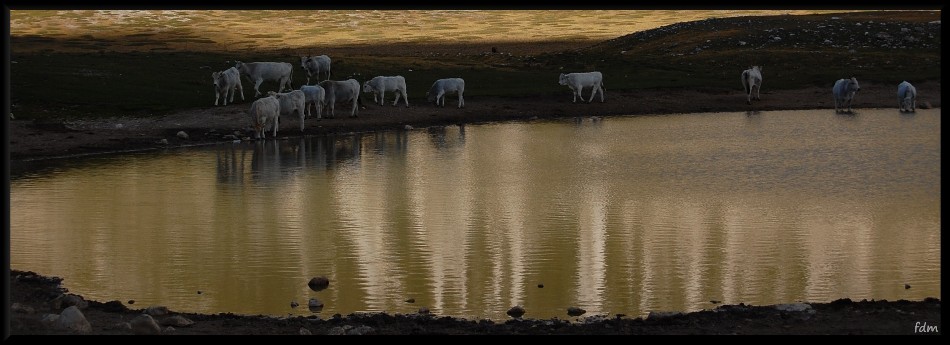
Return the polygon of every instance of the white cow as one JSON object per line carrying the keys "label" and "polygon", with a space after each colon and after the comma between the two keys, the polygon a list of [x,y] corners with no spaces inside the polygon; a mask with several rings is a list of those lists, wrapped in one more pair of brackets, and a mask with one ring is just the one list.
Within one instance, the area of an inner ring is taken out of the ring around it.
{"label": "white cow", "polygon": [[913,85],[906,81],[904,81],[898,85],[898,94],[899,108],[901,112],[906,111],[911,112],[915,112],[917,94],[916,89]]}
{"label": "white cow", "polygon": [[263,81],[268,80],[277,81],[279,85],[278,92],[288,89],[292,89],[291,85],[293,69],[291,63],[281,62],[258,62],[244,63],[238,60],[234,66],[243,76],[247,78],[253,83],[255,83],[254,88],[256,92],[255,97],[260,96],[259,87]]}
{"label": "white cow", "polygon": [[427,100],[429,102],[433,102],[438,106],[441,99],[441,106],[445,107],[445,99],[447,94],[458,94],[458,108],[464,107],[464,99],[463,95],[465,86],[465,81],[461,78],[445,78],[435,81],[426,94]]}
{"label": "white cow", "polygon": [[295,112],[297,113],[300,120],[300,129],[303,133],[305,125],[304,121],[305,119],[305,111],[306,97],[303,91],[299,90],[294,90],[287,93],[277,93],[272,91],[268,91],[268,95],[276,98],[280,104],[280,115],[287,115],[289,116]]}
{"label": "white cow", "polygon": [[310,109],[311,103],[317,111],[317,118],[322,119],[322,109],[325,105],[326,101],[325,91],[320,85],[304,85],[299,89],[305,94],[305,110],[308,116],[312,116],[312,112]]}
{"label": "white cow", "polygon": [[574,96],[573,100],[574,104],[579,96],[583,102],[582,90],[585,88],[592,88],[591,96],[587,103],[591,103],[598,90],[600,91],[601,98],[601,102],[604,103],[604,90],[602,73],[594,70],[593,72],[560,74],[559,79],[559,85],[567,85],[572,91]]}
{"label": "white cow", "polygon": [[[405,102],[406,107],[409,107],[408,102],[407,90],[405,78],[401,76],[377,76],[368,81],[363,84],[363,92],[365,93],[372,92],[374,96],[374,102],[382,106],[384,103],[385,93],[391,91],[395,92],[395,99],[392,106],[396,106],[401,95]],[[377,102],[377,96],[379,96],[379,101]]]}
{"label": "white cow", "polygon": [[319,76],[322,71],[326,71],[327,75],[327,80],[329,80],[330,76],[331,59],[326,55],[321,55],[319,56],[311,56],[301,57],[301,66],[307,73],[307,80],[306,84],[309,84],[311,76],[316,76],[319,82]]}
{"label": "white cow", "polygon": [[241,99],[245,100],[243,89],[240,79],[240,74],[236,68],[232,67],[226,70],[212,73],[212,78],[215,89],[215,93],[216,99],[214,105],[218,105],[219,98],[223,100],[223,105],[227,105],[228,101],[228,96],[230,93],[230,103],[234,100],[235,89],[240,90],[241,94]]}
{"label": "white cow", "polygon": [[359,101],[360,85],[358,81],[354,79],[348,79],[344,81],[337,81],[329,80],[323,81],[318,84],[325,90],[325,96],[326,104],[329,108],[329,118],[335,117],[335,102],[347,102],[352,101],[351,117],[356,117],[358,109],[357,102]]}
{"label": "white cow", "polygon": [[[745,91],[747,94],[747,104],[751,105],[751,99],[760,100],[759,92],[762,83],[761,66],[753,66],[748,69],[744,70],[741,75],[741,81]],[[755,97],[752,96],[754,88]]]}
{"label": "white cow", "polygon": [[272,136],[276,137],[279,124],[280,103],[275,97],[269,96],[257,100],[252,103],[249,112],[255,133],[255,138],[265,138],[265,130],[269,124],[273,129]]}
{"label": "white cow", "polygon": [[857,79],[853,77],[849,79],[840,79],[836,81],[833,87],[833,93],[835,104],[835,110],[838,114],[839,104],[843,109],[846,103],[847,106],[847,112],[853,112],[851,105],[854,96],[857,91],[861,91]]}

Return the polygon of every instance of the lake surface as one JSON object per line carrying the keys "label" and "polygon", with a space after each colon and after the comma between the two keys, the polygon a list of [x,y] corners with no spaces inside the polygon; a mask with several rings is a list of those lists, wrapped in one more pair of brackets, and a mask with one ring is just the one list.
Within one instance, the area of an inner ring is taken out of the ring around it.
{"label": "lake surface", "polygon": [[[358,312],[412,313],[425,306],[438,315],[504,320],[509,307],[523,305],[529,318],[567,318],[566,307],[577,306],[595,314],[642,316],[651,311],[692,311],[716,307],[710,302],[768,304],[802,301],[828,302],[839,298],[909,300],[940,296],[940,109],[918,110],[916,114],[901,114],[893,109],[862,109],[855,115],[836,115],[830,110],[636,116],[472,125],[243,143],[62,161],[55,166],[15,176],[10,184],[10,267],[64,278],[64,287],[95,301],[135,300],[135,309],[159,303],[179,312],[310,315],[306,301],[314,296],[325,303],[320,317]],[[327,275],[330,287],[317,293],[306,287],[310,277]]]}

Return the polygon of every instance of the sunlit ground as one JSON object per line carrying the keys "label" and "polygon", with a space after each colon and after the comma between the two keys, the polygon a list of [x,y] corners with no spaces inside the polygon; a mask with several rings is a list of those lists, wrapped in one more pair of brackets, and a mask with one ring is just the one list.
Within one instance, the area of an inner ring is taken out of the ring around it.
{"label": "sunlit ground", "polygon": [[[577,41],[602,40],[683,21],[735,16],[827,13],[843,11],[724,10],[720,11],[698,10],[473,10],[284,10],[273,11],[197,10],[144,11],[132,10],[93,10],[59,11],[13,10],[10,17],[11,37],[26,36],[57,39],[86,40],[90,44],[73,46],[80,49],[151,50],[209,50],[271,49],[388,43],[464,43],[546,41],[556,40]],[[32,48],[24,43],[13,47],[21,52]]]}

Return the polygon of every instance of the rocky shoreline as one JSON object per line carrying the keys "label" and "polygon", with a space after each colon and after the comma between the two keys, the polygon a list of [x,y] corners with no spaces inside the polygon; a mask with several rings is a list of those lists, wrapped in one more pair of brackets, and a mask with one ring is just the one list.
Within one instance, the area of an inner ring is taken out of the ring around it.
{"label": "rocky shoreline", "polygon": [[826,303],[796,303],[767,306],[737,305],[721,305],[714,309],[688,313],[667,312],[650,314],[647,318],[631,318],[622,314],[586,317],[576,322],[560,319],[532,319],[512,318],[506,321],[470,320],[424,313],[412,314],[388,314],[384,313],[336,315],[324,319],[316,316],[279,317],[263,315],[207,314],[181,313],[159,306],[140,306],[118,301],[89,301],[61,287],[62,278],[42,276],[30,271],[10,270],[10,301],[9,336],[65,334],[96,334],[119,335],[147,334],[160,335],[418,335],[438,334],[451,335],[532,335],[555,334],[587,335],[684,334],[940,334],[941,318],[941,301],[931,297],[920,301],[856,301],[841,299]]}

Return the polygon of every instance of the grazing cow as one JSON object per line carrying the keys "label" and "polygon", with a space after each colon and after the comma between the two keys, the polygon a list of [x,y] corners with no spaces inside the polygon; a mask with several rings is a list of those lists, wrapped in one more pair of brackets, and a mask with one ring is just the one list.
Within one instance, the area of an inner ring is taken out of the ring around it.
{"label": "grazing cow", "polygon": [[574,96],[573,100],[574,104],[579,96],[583,102],[582,90],[588,87],[592,88],[592,93],[588,103],[591,103],[598,90],[600,91],[601,101],[603,104],[604,100],[604,96],[603,77],[601,72],[593,71],[594,72],[560,74],[559,79],[559,85],[567,85],[572,91]]}
{"label": "grazing cow", "polygon": [[901,112],[906,111],[911,112],[915,112],[917,94],[916,89],[913,85],[906,81],[904,81],[898,85],[898,94],[899,108]]}
{"label": "grazing cow", "polygon": [[301,66],[307,73],[307,80],[306,84],[309,84],[311,76],[316,76],[318,82],[321,71],[326,71],[328,81],[330,77],[330,73],[331,59],[326,55],[321,55],[319,56],[311,56],[301,57]]}
{"label": "grazing cow", "polygon": [[426,94],[427,100],[429,102],[435,102],[435,105],[439,106],[439,102],[441,99],[441,106],[445,107],[445,95],[454,93],[458,95],[458,108],[464,107],[464,99],[463,95],[465,86],[465,81],[461,78],[445,78],[435,81]]}
{"label": "grazing cow", "polygon": [[216,98],[214,105],[218,105],[219,98],[223,100],[223,105],[227,105],[228,101],[228,94],[230,94],[230,103],[234,100],[235,89],[240,90],[241,94],[241,99],[245,100],[243,91],[243,87],[240,80],[240,74],[236,68],[232,67],[226,70],[212,73],[212,77]]}
{"label": "grazing cow", "polygon": [[279,123],[280,104],[276,97],[269,96],[258,99],[252,103],[249,112],[255,132],[255,138],[265,139],[265,130],[269,124],[273,129],[272,136],[276,138]]}
{"label": "grazing cow", "polygon": [[849,79],[840,79],[836,81],[833,87],[833,93],[835,104],[835,110],[837,114],[839,111],[839,104],[843,109],[846,103],[847,106],[847,112],[853,112],[852,107],[852,101],[854,96],[857,91],[861,91],[857,79],[853,77]]}
{"label": "grazing cow", "polygon": [[[748,69],[744,70],[741,75],[741,81],[745,91],[747,94],[747,104],[751,105],[751,99],[760,100],[759,92],[762,83],[761,66],[753,66]],[[753,89],[756,95],[753,98]]]}
{"label": "grazing cow", "polygon": [[351,117],[356,117],[357,114],[360,90],[360,85],[358,81],[354,79],[348,79],[344,81],[325,80],[317,84],[325,90],[325,96],[326,104],[329,108],[329,118],[335,117],[334,107],[336,102],[347,102],[352,101]]}
{"label": "grazing cow", "polygon": [[260,96],[259,86],[263,81],[268,80],[277,81],[279,85],[278,92],[288,89],[292,89],[291,84],[293,67],[290,63],[282,62],[258,62],[244,63],[238,60],[234,66],[241,74],[255,84],[254,88],[256,92],[255,97]]}
{"label": "grazing cow", "polygon": [[[403,97],[406,107],[409,107],[408,102],[407,90],[405,78],[401,76],[377,76],[368,81],[363,84],[363,93],[373,92],[374,96],[374,102],[382,106],[384,103],[385,93],[391,91],[395,92],[395,99],[392,106],[396,106],[401,95]],[[379,101],[377,102],[377,94],[379,97]]]}
{"label": "grazing cow", "polygon": [[300,129],[303,133],[305,125],[304,121],[305,119],[305,111],[306,97],[303,91],[299,90],[294,90],[287,93],[277,93],[269,90],[268,95],[276,98],[280,104],[280,115],[290,115],[294,112],[296,112],[300,120]]}
{"label": "grazing cow", "polygon": [[304,85],[299,89],[305,94],[305,110],[308,116],[312,116],[312,112],[309,105],[313,104],[317,111],[317,118],[322,119],[322,109],[325,105],[325,91],[320,85]]}

